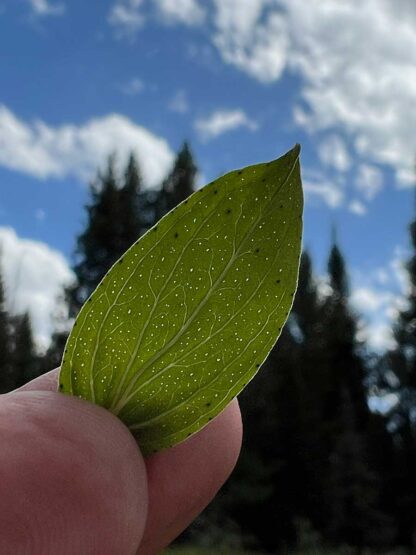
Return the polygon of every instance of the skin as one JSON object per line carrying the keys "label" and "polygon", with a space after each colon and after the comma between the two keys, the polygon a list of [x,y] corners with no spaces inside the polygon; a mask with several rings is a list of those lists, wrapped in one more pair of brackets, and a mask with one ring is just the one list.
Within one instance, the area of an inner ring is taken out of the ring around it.
{"label": "skin", "polygon": [[56,393],[58,374],[55,370],[0,398],[0,553],[18,555],[74,555],[152,555],[158,553],[172,541],[209,503],[230,474],[237,460],[241,446],[242,426],[238,404],[236,399],[212,422],[185,442],[165,451],[144,459],[137,444],[125,425],[109,412],[84,400]]}

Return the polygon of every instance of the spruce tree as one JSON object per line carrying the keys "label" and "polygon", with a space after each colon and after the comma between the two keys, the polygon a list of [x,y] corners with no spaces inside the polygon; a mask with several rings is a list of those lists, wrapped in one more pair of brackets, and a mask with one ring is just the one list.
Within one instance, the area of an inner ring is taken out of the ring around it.
{"label": "spruce tree", "polygon": [[301,259],[298,289],[292,312],[279,340],[261,371],[240,397],[240,401],[244,420],[245,438],[242,455],[226,491],[226,514],[234,519],[249,539],[247,547],[261,549],[271,553],[296,546],[298,539],[298,523],[300,518],[311,518],[321,503],[323,460],[320,438],[320,412],[321,406],[319,370],[320,305],[319,298],[309,255],[305,252]]}
{"label": "spruce tree", "polygon": [[97,180],[90,186],[90,194],[91,200],[87,207],[87,223],[85,229],[77,239],[76,256],[76,262],[73,269],[76,277],[76,284],[68,290],[70,305],[70,314],[74,316],[105,274],[116,260],[138,239],[142,229],[138,204],[141,185],[141,178],[137,162],[132,154],[126,170],[124,183],[120,184],[116,178],[114,163],[114,156],[109,158],[107,169],[104,174],[99,173]]}
{"label": "spruce tree", "polygon": [[10,318],[6,308],[5,291],[1,271],[1,263],[0,266],[0,394],[8,392],[13,388],[14,380],[12,373],[11,354],[11,347]]}
{"label": "spruce tree", "polygon": [[358,328],[357,317],[352,311],[349,304],[349,283],[344,259],[338,246],[335,242],[331,249],[328,264],[329,283],[331,288],[331,293],[326,300],[324,311],[324,320],[326,340],[327,364],[332,377],[331,391],[329,392],[327,400],[328,420],[336,415],[341,402],[341,397],[344,387],[348,393],[357,425],[361,430],[365,428],[369,415],[369,411],[365,386],[366,370],[364,360],[360,352],[362,348],[359,344],[356,337]]}
{"label": "spruce tree", "polygon": [[158,219],[188,197],[195,190],[195,180],[197,173],[197,168],[190,148],[187,142],[185,142],[178,153],[172,169],[170,173],[163,183],[160,193],[157,200],[156,217]]}
{"label": "spruce tree", "polygon": [[[118,180],[116,176],[114,156],[109,157],[106,171],[98,174],[97,178],[89,187],[90,200],[86,207],[87,219],[84,231],[78,236],[73,269],[75,276],[75,283],[66,289],[65,295],[69,308],[69,317],[75,317],[84,302],[95,289],[108,270],[139,237],[148,226],[143,215],[142,178],[136,157],[131,153],[122,181]],[[59,321],[44,360],[45,368],[50,369],[59,365],[68,333],[68,326]]]}
{"label": "spruce tree", "polygon": [[12,360],[14,381],[14,388],[18,388],[38,376],[40,372],[39,357],[37,356],[29,313],[26,312],[22,315],[13,317],[14,323],[13,327],[14,331],[13,350]]}
{"label": "spruce tree", "polygon": [[322,302],[314,275],[310,254],[306,251],[301,256],[298,287],[291,315],[293,333],[297,338],[297,359],[299,410],[299,420],[298,455],[302,469],[301,478],[303,485],[299,494],[298,516],[310,521],[315,529],[324,530],[327,514],[324,490],[328,472],[329,455],[327,437],[327,423],[323,409],[325,401],[331,389],[327,367],[324,363],[326,354],[326,332]]}
{"label": "spruce tree", "polygon": [[398,498],[397,503],[397,508],[399,535],[399,541],[410,549],[414,549],[416,545],[416,425],[415,416],[416,412],[416,219],[410,224],[411,255],[406,265],[409,282],[406,307],[399,313],[394,331],[396,346],[389,354],[390,368],[398,378],[398,384],[390,387],[398,397],[399,401],[392,411],[392,423],[397,443],[398,473],[399,477],[397,485]]}
{"label": "spruce tree", "polygon": [[361,553],[364,546],[368,541],[370,526],[377,526],[375,485],[377,477],[368,464],[368,443],[367,430],[370,414],[368,406],[365,386],[366,370],[365,362],[361,353],[362,349],[356,338],[358,325],[356,316],[349,307],[349,283],[344,259],[335,241],[328,260],[328,270],[331,293],[324,302],[323,321],[325,328],[325,345],[323,360],[328,379],[328,385],[323,398],[323,419],[326,431],[325,435],[327,452],[329,457],[325,505],[328,512],[324,531],[334,543],[345,543],[355,546],[357,553]]}

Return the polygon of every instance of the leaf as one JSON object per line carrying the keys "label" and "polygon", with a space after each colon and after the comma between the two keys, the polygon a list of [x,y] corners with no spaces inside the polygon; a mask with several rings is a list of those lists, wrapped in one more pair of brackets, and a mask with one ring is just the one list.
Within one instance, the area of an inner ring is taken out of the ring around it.
{"label": "leaf", "polygon": [[255,374],[278,338],[291,307],[296,287],[301,242],[303,202],[300,177],[299,154],[301,149],[297,146],[280,159],[229,173],[198,191],[168,214],[129,249],[110,270],[81,310],[68,340],[60,374],[60,391],[84,398],[105,407],[122,419],[137,439],[143,452],[150,453],[173,445],[202,428],[238,394]]}

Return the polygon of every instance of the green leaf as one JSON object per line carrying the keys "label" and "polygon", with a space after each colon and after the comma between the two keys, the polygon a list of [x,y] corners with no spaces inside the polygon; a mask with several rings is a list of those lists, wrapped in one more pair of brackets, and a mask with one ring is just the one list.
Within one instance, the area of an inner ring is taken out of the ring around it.
{"label": "green leaf", "polygon": [[167,215],[128,250],[110,270],[80,311],[66,346],[60,377],[60,390],[83,398],[105,407],[121,418],[137,439],[143,452],[150,453],[173,445],[202,428],[238,394],[255,374],[278,338],[291,307],[296,287],[301,243],[303,202],[299,166],[299,145],[280,159],[229,173],[198,191]]}

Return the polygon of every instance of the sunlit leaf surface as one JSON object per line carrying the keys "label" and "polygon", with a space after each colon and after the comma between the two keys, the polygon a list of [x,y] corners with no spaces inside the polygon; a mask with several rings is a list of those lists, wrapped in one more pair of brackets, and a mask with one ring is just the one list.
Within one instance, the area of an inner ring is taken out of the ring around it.
{"label": "sunlit leaf surface", "polygon": [[299,163],[299,147],[297,146],[280,159],[229,173],[198,191],[166,216],[146,234],[114,265],[82,308],[67,343],[60,376],[60,390],[102,405],[121,418],[137,439],[144,453],[150,453],[173,445],[197,431],[216,415],[238,394],[257,371],[278,338],[291,306],[296,287],[302,228],[302,194]]}

